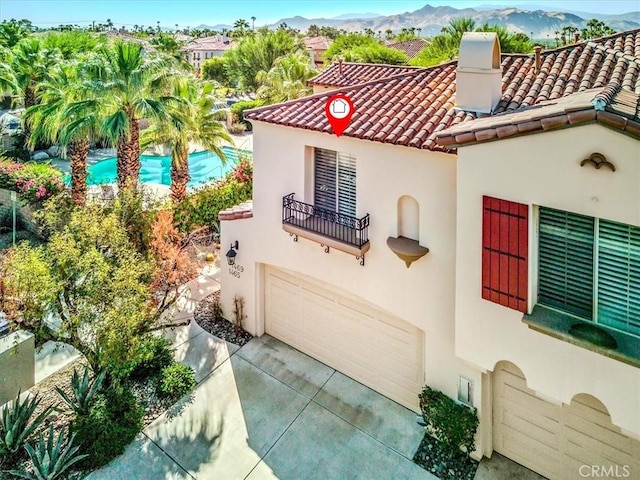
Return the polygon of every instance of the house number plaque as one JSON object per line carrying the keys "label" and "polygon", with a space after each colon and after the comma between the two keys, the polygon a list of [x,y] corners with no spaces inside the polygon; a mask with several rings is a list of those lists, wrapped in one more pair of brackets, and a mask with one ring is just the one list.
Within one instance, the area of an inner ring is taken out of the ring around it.
{"label": "house number plaque", "polygon": [[244,272],[244,267],[240,265],[235,264],[235,265],[229,267],[229,274],[237,278],[240,278],[242,273]]}

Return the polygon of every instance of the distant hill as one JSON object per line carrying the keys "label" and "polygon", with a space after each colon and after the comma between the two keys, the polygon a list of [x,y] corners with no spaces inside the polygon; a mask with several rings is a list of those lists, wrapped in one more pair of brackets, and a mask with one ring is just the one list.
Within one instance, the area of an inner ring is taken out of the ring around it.
{"label": "distant hill", "polygon": [[355,14],[348,14],[351,18],[340,18],[348,15],[332,18],[316,18],[310,19],[299,16],[282,19],[269,26],[276,27],[284,22],[290,27],[306,31],[311,24],[340,28],[350,31],[358,31],[369,28],[376,32],[390,29],[396,32],[405,27],[420,27],[422,36],[432,36],[438,34],[449,21],[458,17],[471,17],[479,24],[487,23],[504,26],[515,32],[520,32],[538,38],[554,37],[556,30],[569,25],[584,29],[589,18],[599,18],[617,31],[640,28],[640,12],[631,12],[619,15],[602,15],[580,12],[529,10],[518,8],[459,9],[449,6],[435,7],[427,5],[416,11],[393,15],[370,17],[368,13],[366,18],[353,18]]}
{"label": "distant hill", "polygon": [[372,13],[347,13],[349,14],[344,14],[334,17],[331,18],[335,20],[357,19],[361,19],[376,18],[381,16],[380,14]]}

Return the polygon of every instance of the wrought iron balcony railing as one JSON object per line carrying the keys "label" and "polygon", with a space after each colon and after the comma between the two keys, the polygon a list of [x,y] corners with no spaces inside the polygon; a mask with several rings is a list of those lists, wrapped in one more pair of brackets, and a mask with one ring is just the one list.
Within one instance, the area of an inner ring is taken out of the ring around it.
{"label": "wrought iron balcony railing", "polygon": [[370,219],[369,213],[361,218],[350,216],[295,200],[293,192],[283,197],[283,215],[282,220],[284,229],[293,235],[299,235],[322,244],[328,254],[330,246],[354,254],[364,265],[364,254],[369,248],[368,230]]}

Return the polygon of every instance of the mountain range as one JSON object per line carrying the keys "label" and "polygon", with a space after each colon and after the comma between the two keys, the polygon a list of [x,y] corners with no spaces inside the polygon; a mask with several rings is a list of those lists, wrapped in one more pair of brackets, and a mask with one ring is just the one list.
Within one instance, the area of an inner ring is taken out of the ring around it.
{"label": "mountain range", "polygon": [[[485,23],[504,26],[512,31],[524,33],[535,39],[542,39],[555,36],[555,32],[566,26],[574,26],[580,29],[585,27],[588,20],[594,18],[603,21],[616,31],[640,28],[640,11],[615,15],[597,14],[585,12],[530,10],[522,8],[504,8],[487,5],[476,8],[459,9],[448,6],[433,7],[428,4],[416,11],[386,16],[379,16],[373,13],[347,14],[332,18],[308,18],[297,16],[282,19],[268,26],[272,28],[285,23],[290,27],[305,32],[310,25],[326,26],[353,31],[361,31],[370,27],[374,32],[390,30],[397,32],[406,27],[419,27],[421,36],[434,36],[451,20],[460,17],[471,17],[480,25]],[[216,25],[213,29],[232,28],[231,26]],[[202,24],[199,28],[206,27]]]}

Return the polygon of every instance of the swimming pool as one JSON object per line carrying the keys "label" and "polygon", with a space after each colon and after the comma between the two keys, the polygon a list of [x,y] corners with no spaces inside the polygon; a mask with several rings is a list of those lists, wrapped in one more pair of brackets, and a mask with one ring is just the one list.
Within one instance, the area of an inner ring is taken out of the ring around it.
{"label": "swimming pool", "polygon": [[[228,161],[224,165],[215,153],[207,151],[199,152],[190,154],[188,162],[191,179],[187,187],[196,187],[217,178],[221,177],[231,170],[238,160],[238,149],[226,146],[221,147]],[[158,156],[142,155],[141,159],[140,183],[149,183],[171,185],[170,173],[171,163],[171,156]],[[88,167],[87,185],[97,185],[111,183],[115,183],[117,178],[117,159],[113,157],[98,162]],[[251,155],[250,152],[242,151],[240,152]]]}

